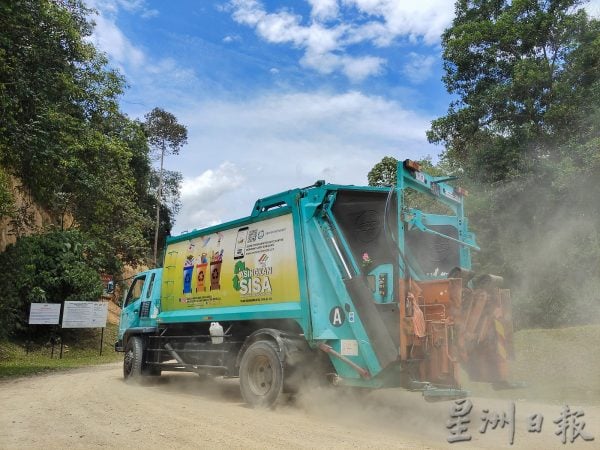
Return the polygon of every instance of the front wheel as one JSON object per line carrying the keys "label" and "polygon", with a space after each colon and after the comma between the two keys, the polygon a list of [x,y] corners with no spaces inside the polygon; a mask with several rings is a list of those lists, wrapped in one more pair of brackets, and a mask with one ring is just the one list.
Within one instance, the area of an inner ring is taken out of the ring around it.
{"label": "front wheel", "polygon": [[125,380],[140,378],[142,374],[143,350],[143,343],[141,337],[135,336],[129,339],[126,346],[123,365],[123,372]]}
{"label": "front wheel", "polygon": [[261,340],[250,345],[242,357],[240,365],[240,386],[242,396],[247,403],[254,407],[273,407],[282,391],[284,376],[284,370],[283,363],[280,359],[276,345],[269,341]]}

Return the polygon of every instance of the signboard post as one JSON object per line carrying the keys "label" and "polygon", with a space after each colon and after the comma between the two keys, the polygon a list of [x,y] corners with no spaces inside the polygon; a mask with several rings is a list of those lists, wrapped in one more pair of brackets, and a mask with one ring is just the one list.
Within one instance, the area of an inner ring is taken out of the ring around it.
{"label": "signboard post", "polygon": [[106,325],[108,314],[108,304],[104,302],[74,301],[65,301],[62,322],[62,328],[104,328]]}
{"label": "signboard post", "polygon": [[[102,355],[102,351],[104,332],[106,325],[108,314],[108,303],[104,302],[74,301],[65,301],[64,306],[62,322],[62,328],[102,328],[101,332],[100,355]],[[62,355],[62,341],[61,343],[61,357]]]}
{"label": "signboard post", "polygon": [[60,303],[31,303],[29,322],[30,325],[55,325],[59,324],[61,305]]}
{"label": "signboard post", "polygon": [[[30,308],[29,325],[58,325],[60,321],[61,303],[31,303]],[[54,352],[54,336],[51,339],[51,359],[53,358]],[[29,345],[30,341],[27,341],[26,348],[26,353],[29,353]]]}

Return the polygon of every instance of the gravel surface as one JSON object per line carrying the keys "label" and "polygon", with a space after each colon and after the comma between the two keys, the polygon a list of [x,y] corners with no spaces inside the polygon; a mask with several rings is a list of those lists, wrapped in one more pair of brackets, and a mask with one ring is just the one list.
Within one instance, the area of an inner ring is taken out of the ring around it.
{"label": "gravel surface", "polygon": [[[600,448],[600,406],[592,405],[583,406],[586,415],[577,419],[586,422],[585,431],[597,439],[586,443],[580,438],[565,446],[555,434],[556,426],[552,421],[559,417],[562,405],[516,400],[516,428],[514,445],[510,446],[508,426],[480,433],[482,409],[501,412],[509,410],[510,400],[473,398],[468,431],[472,442],[449,444],[446,426],[452,402],[426,403],[419,394],[395,389],[358,393],[323,388],[308,390],[293,398],[284,398],[274,410],[255,410],[243,405],[237,380],[221,379],[205,379],[193,374],[165,374],[161,377],[136,384],[124,383],[120,364],[110,364],[65,372],[1,381],[0,386],[0,448],[15,449],[162,448],[386,448],[576,448],[589,449]],[[544,417],[542,433],[527,433],[527,416],[540,412]],[[573,409],[582,409],[576,405],[569,405]]]}

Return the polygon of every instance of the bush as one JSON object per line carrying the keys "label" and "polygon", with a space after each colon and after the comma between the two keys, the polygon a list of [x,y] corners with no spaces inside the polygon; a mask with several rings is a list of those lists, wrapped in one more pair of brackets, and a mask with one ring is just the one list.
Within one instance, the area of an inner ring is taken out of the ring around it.
{"label": "bush", "polygon": [[[0,293],[0,337],[18,337],[26,332],[28,320],[29,305],[33,302],[59,303],[65,301],[96,301],[102,293],[102,285],[99,274],[99,268],[92,258],[94,253],[93,244],[88,241],[82,233],[76,230],[68,231],[51,231],[47,233],[20,238],[15,244],[8,247],[4,253],[0,253]],[[41,328],[38,334],[46,334]]]}

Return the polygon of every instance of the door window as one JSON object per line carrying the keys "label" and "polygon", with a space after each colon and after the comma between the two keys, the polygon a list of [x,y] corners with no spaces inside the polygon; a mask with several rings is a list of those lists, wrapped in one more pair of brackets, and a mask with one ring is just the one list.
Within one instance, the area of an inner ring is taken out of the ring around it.
{"label": "door window", "polygon": [[125,304],[125,307],[136,301],[141,297],[145,280],[145,276],[139,277],[134,280],[128,292]]}
{"label": "door window", "polygon": [[155,278],[155,274],[154,272],[151,276],[146,295],[147,300],[148,299],[150,299]]}

